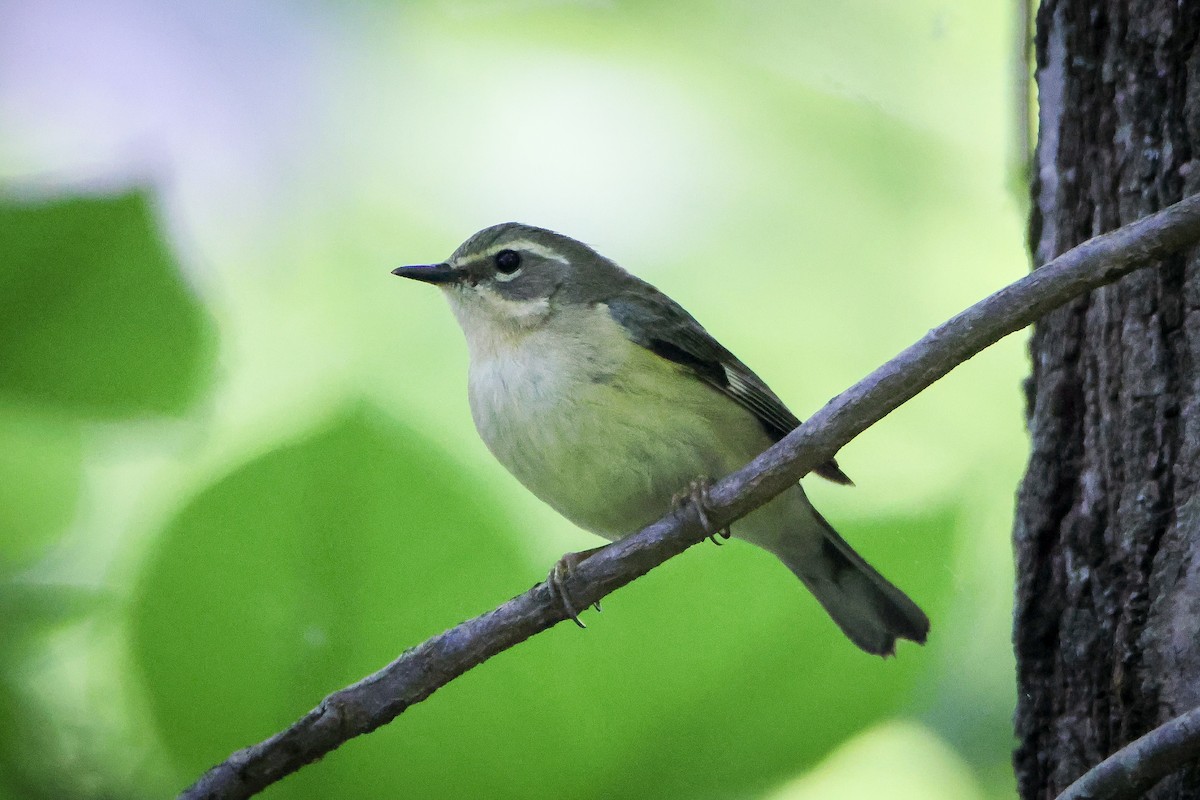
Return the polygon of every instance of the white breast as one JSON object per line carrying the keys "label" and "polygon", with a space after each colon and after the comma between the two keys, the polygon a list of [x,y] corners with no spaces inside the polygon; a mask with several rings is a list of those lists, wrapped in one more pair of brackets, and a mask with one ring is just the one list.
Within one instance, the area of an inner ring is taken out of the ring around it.
{"label": "white breast", "polygon": [[467,331],[472,356],[469,383],[470,403],[478,432],[498,460],[534,494],[581,527],[613,540],[635,531],[667,512],[672,496],[697,477],[718,478],[748,462],[770,443],[753,417],[734,402],[670,362],[630,342],[603,306],[572,312],[558,312],[543,325],[518,336],[498,338],[483,331]]}

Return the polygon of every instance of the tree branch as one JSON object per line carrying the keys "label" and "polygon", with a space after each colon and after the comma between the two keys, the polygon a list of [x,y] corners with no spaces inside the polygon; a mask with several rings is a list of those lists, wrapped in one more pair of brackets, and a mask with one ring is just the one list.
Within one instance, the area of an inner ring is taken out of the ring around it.
{"label": "tree branch", "polygon": [[1085,773],[1058,796],[1057,800],[1130,800],[1143,797],[1147,791],[1167,774],[1188,763],[1200,759],[1200,706],[1167,722],[1117,751]]}
{"label": "tree branch", "polygon": [[[1117,279],[1145,263],[1183,249],[1200,240],[1200,194],[1125,227],[1086,242],[950,319],[823,407],[805,423],[744,468],[711,487],[708,517],[716,529],[727,525],[778,495],[869,427],[973,355],[1067,301]],[[179,796],[184,800],[246,798],[329,752],[351,738],[375,730],[472,667],[565,619],[564,611],[543,582],[489,612],[461,624],[409,650],[380,671],[331,695],[289,728],[260,743],[240,750],[212,769]],[[586,607],[706,538],[697,520],[685,508],[598,552],[573,570],[565,586],[579,608]]]}

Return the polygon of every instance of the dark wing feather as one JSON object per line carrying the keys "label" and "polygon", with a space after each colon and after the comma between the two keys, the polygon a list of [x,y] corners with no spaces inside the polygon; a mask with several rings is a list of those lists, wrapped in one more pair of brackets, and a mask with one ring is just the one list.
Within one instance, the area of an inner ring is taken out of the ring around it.
{"label": "dark wing feather", "polygon": [[[685,368],[751,412],[772,440],[777,442],[800,425],[800,421],[757,375],[718,342],[689,314],[675,302],[648,284],[641,284],[635,293],[627,292],[606,300],[610,315],[626,332],[630,340]],[[815,473],[836,483],[852,484],[833,459],[813,469]]]}

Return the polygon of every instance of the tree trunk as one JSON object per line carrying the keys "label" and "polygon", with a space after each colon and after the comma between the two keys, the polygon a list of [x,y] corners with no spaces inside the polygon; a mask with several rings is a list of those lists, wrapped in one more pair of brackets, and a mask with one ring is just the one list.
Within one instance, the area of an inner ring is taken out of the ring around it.
{"label": "tree trunk", "polygon": [[[1015,769],[1022,798],[1052,798],[1094,764],[1139,735],[1200,703],[1200,312],[1200,259],[1181,256],[1139,272],[1047,316],[1036,327],[1031,344],[1033,372],[1026,391],[1033,451],[1020,492],[1014,539],[1018,573],[1014,638],[1018,669]],[[1036,266],[1091,236],[1130,222],[1200,189],[1200,12],[1197,0],[1044,0],[1038,12],[1036,46],[1040,106],[1030,236]],[[1194,767],[1164,780],[1150,798],[1200,798],[1200,770]]]}

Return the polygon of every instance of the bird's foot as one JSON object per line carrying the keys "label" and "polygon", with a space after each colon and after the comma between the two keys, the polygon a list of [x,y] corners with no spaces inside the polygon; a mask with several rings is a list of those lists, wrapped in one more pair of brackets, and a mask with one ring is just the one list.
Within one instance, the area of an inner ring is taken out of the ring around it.
{"label": "bird's foot", "polygon": [[[587,627],[580,619],[573,602],[566,589],[565,583],[573,569],[587,558],[601,550],[603,546],[583,551],[565,554],[554,566],[547,577],[546,582],[552,594],[556,596],[566,615],[581,628]],[[596,611],[601,612],[601,607],[599,601],[592,604]]]}
{"label": "bird's foot", "polygon": [[686,489],[676,494],[672,500],[672,507],[677,510],[687,503],[691,504],[703,529],[714,544],[719,546],[723,543],[717,539],[718,534],[722,539],[729,539],[731,534],[729,526],[722,528],[714,528],[708,516],[708,509],[712,506],[709,494],[711,487],[711,482],[706,478],[701,477],[691,481]]}

